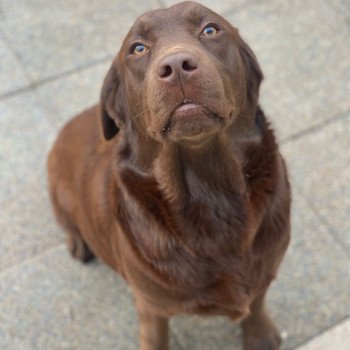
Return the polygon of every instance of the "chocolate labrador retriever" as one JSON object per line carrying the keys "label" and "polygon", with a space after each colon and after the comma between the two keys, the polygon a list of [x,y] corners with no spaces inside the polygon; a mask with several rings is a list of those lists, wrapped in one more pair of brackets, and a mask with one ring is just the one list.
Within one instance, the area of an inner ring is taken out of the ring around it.
{"label": "chocolate labrador retriever", "polygon": [[122,275],[132,288],[140,323],[140,345],[143,350],[168,349],[168,319],[175,314],[225,315],[236,321],[242,321],[245,350],[279,349],[280,339],[277,331],[264,308],[264,295],[274,277],[289,242],[290,224],[290,190],[285,166],[274,137],[258,101],[262,73],[253,52],[241,38],[237,30],[217,14],[196,3],[184,2],[169,8],[149,12],[138,18],[128,34],[103,83],[100,104],[82,113],[69,122],[61,132],[50,154],[48,163],[50,196],[57,219],[66,231],[69,248],[73,256],[85,262],[97,256]]}

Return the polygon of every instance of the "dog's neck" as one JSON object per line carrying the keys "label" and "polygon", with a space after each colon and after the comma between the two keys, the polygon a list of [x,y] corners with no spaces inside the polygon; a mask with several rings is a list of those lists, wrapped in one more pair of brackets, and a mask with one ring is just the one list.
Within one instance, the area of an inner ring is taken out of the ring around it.
{"label": "dog's neck", "polygon": [[[124,185],[119,187],[123,192],[119,194],[117,211],[122,217],[121,222],[128,237],[134,246],[147,261],[163,275],[177,283],[196,288],[214,282],[217,275],[214,271],[230,275],[240,285],[235,289],[243,291],[242,286],[246,286],[248,282],[239,276],[241,270],[245,269],[252,232],[248,200],[242,166],[234,145],[225,137],[214,138],[203,147],[175,144],[164,144],[155,156],[151,167],[147,169],[130,161],[137,157],[131,157],[132,151],[123,152],[130,155],[118,165],[118,174]],[[235,258],[240,261],[235,270]],[[180,264],[170,264],[174,260],[178,260]],[[141,223],[148,222],[146,227]]]}
{"label": "dog's neck", "polygon": [[196,203],[210,201],[210,195],[216,195],[223,196],[233,194],[242,194],[245,187],[240,162],[240,158],[233,145],[227,138],[216,135],[209,140],[205,140],[201,145],[189,143],[165,144],[154,162],[154,175],[168,199],[175,199],[184,204]]}
{"label": "dog's neck", "polygon": [[[132,139],[138,143],[131,145],[124,145],[122,153],[124,158],[120,165],[122,180],[131,193],[137,196],[143,197],[144,202],[153,203],[158,202],[157,198],[161,198],[160,203],[167,203],[167,209],[169,216],[180,218],[186,228],[191,227],[193,231],[211,236],[217,228],[221,227],[223,232],[230,231],[232,226],[241,225],[245,215],[244,210],[247,198],[246,183],[242,167],[244,160],[241,145],[236,143],[226,134],[219,134],[199,143],[165,143],[152,146],[152,151],[143,149],[140,140]],[[146,188],[153,189],[148,192],[143,189]],[[154,204],[155,211],[160,209]]]}
{"label": "dog's neck", "polygon": [[[213,282],[216,269],[233,276],[235,291],[241,290],[243,299],[248,283],[244,276],[250,276],[246,273],[241,273],[249,262],[249,250],[256,231],[256,221],[252,216],[252,207],[249,197],[250,186],[244,172],[254,166],[254,162],[247,167],[248,152],[255,152],[261,147],[251,141],[249,146],[240,140],[225,135],[212,139],[201,147],[182,144],[163,144],[160,148],[153,144],[152,149],[143,150],[147,156],[147,162],[136,155],[143,147],[139,144],[122,144],[119,151],[118,179],[123,182],[123,186],[118,186],[119,192],[116,211],[122,216],[119,221],[123,226],[128,238],[144,258],[163,275],[183,285],[197,287]],[[171,261],[179,261],[173,265]]]}

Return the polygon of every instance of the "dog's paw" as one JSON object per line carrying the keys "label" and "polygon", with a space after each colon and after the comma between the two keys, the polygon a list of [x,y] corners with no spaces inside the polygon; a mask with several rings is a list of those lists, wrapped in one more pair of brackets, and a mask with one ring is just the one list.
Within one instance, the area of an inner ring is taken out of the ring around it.
{"label": "dog's paw", "polygon": [[67,237],[67,241],[68,249],[73,257],[78,260],[82,261],[83,263],[87,263],[94,259],[95,257],[94,253],[92,252],[88,246],[81,237],[79,237],[76,235],[70,235]]}
{"label": "dog's paw", "polygon": [[274,332],[270,333],[267,335],[259,337],[246,337],[244,341],[244,350],[280,350],[281,338],[278,332],[274,331]]}

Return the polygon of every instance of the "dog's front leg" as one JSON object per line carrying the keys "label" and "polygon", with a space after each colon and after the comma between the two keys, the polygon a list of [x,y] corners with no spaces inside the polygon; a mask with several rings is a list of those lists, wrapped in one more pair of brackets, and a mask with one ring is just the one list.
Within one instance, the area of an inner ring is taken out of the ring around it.
{"label": "dog's front leg", "polygon": [[269,317],[264,306],[265,292],[254,300],[251,306],[251,314],[245,319],[243,321],[241,325],[243,330],[244,342],[244,350],[279,350],[281,341],[278,331]]}
{"label": "dog's front leg", "polygon": [[141,297],[136,297],[136,306],[140,323],[140,350],[168,350],[168,318],[160,316],[153,311]]}

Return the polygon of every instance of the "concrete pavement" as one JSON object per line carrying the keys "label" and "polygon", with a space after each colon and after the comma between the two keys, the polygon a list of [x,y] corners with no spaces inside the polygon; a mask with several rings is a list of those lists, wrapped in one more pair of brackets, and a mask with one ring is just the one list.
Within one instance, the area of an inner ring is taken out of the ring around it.
{"label": "concrete pavement", "polygon": [[[102,80],[128,29],[138,15],[148,10],[173,4],[172,0],[135,1],[0,0],[0,303],[0,349],[8,350],[103,349],[138,349],[137,322],[130,291],[121,278],[99,262],[84,266],[71,258],[65,248],[63,232],[54,220],[47,195],[45,166],[47,153],[60,127],[77,112],[97,102]],[[255,52],[265,74],[262,90],[262,105],[274,126],[289,168],[293,190],[293,238],[279,275],[269,294],[269,308],[284,337],[283,349],[322,350],[333,348],[339,350],[350,350],[350,151],[350,13],[348,0],[316,1],[243,0],[214,2],[205,0],[203,4],[219,12],[240,29],[241,34]],[[192,316],[178,316],[171,321],[171,349],[218,350],[239,349],[241,342],[240,329],[224,318],[204,318]]]}

